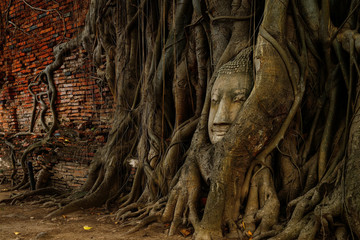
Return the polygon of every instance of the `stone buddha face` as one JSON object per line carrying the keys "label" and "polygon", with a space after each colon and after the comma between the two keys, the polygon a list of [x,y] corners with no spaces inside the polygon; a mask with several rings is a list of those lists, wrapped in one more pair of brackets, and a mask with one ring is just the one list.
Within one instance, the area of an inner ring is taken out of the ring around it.
{"label": "stone buddha face", "polygon": [[219,74],[213,86],[211,94],[211,101],[208,124],[208,132],[211,143],[218,143],[225,135],[236,118],[251,91],[253,83],[252,80],[249,60],[247,59],[240,61],[235,59],[231,63],[219,70]]}

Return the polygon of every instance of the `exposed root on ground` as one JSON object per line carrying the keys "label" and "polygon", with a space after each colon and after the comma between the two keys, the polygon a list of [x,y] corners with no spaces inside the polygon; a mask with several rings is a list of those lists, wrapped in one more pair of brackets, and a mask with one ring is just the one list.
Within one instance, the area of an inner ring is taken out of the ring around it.
{"label": "exposed root on ground", "polygon": [[[343,189],[340,184],[338,174],[342,174],[337,170],[333,174],[303,195],[295,199],[288,204],[288,211],[291,211],[291,217],[284,228],[280,232],[280,233],[269,239],[274,240],[297,239],[314,239],[320,233],[324,238],[329,234],[334,235],[337,230],[339,235],[344,234],[343,226],[338,224],[335,219],[342,218],[343,208],[342,193]],[[262,239],[262,235],[255,239]],[[339,164],[337,168],[338,169],[343,164]]]}
{"label": "exposed root on ground", "polygon": [[0,203],[9,203],[12,205],[16,203],[18,201],[20,201],[33,196],[42,195],[52,195],[54,196],[63,194],[65,192],[58,189],[49,187],[50,188],[44,188],[32,191],[27,192],[22,194],[16,195],[13,197],[6,199],[1,200]]}
{"label": "exposed root on ground", "polygon": [[49,218],[59,216],[73,212],[83,209],[94,207],[98,207],[105,203],[109,195],[109,193],[111,186],[111,182],[109,182],[113,176],[107,176],[109,177],[104,179],[104,180],[94,192],[90,193],[90,192],[82,198],[79,198],[75,200],[71,200],[70,203],[63,207],[47,215],[46,218]]}
{"label": "exposed root on ground", "polygon": [[[123,208],[118,210],[114,218],[115,221],[118,221],[123,222],[124,225],[132,224],[131,222],[135,221],[139,221],[149,216],[158,215],[163,212],[163,211],[165,207],[167,198],[163,198],[153,203],[144,204],[136,203],[130,204],[127,206]],[[129,219],[130,223],[124,222]]]}

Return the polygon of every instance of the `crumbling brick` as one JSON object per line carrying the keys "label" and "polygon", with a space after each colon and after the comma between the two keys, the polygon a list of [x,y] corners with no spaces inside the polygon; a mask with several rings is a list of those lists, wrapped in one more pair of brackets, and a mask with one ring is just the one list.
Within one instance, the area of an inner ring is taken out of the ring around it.
{"label": "crumbling brick", "polygon": [[[0,72],[2,73],[0,89],[0,132],[4,132],[9,135],[16,132],[25,132],[29,130],[29,125],[33,107],[33,98],[28,89],[28,84],[48,65],[54,62],[53,47],[69,40],[65,37],[77,36],[84,24],[89,0],[77,2],[70,0],[64,0],[59,4],[53,1],[34,1],[30,2],[34,7],[44,9],[55,9],[60,12],[61,18],[56,11],[42,12],[32,10],[22,1],[14,0],[9,10],[9,20],[16,24],[17,28],[10,24],[5,25],[8,34],[0,44]],[[82,49],[76,49],[66,60],[63,67],[54,73],[54,80],[58,91],[56,106],[61,127],[72,125],[75,129],[82,125],[87,129],[98,128],[105,132],[110,128],[108,121],[111,117],[113,106],[113,100],[108,87],[104,87],[100,92],[95,79],[96,74],[92,68],[92,64]],[[72,152],[65,154],[57,160],[57,164],[54,166],[52,180],[55,184],[68,187],[79,186],[86,178],[86,170],[96,148],[104,144],[106,133],[99,137],[88,137],[95,142],[88,142],[85,146],[93,146],[81,149],[82,153],[77,155]],[[4,12],[8,8],[9,0],[0,1],[0,12]],[[46,84],[32,88],[37,93],[46,89]],[[41,132],[41,125],[38,120],[35,127],[35,132]],[[48,110],[45,118],[51,121],[51,114]],[[70,150],[77,143],[66,143]],[[6,155],[6,151],[0,151],[0,159]],[[7,149],[7,147],[0,144],[0,149]],[[18,155],[25,149],[18,148]],[[44,101],[48,103],[47,96]],[[65,26],[62,24],[65,18]],[[41,110],[39,105],[37,111]],[[2,28],[0,34],[4,32]]]}

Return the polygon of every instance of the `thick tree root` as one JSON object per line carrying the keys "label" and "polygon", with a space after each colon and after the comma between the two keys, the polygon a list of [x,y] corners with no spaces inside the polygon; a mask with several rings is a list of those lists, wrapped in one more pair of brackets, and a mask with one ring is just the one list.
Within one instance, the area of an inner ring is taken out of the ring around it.
{"label": "thick tree root", "polygon": [[[338,227],[334,220],[337,217],[341,217],[342,211],[341,188],[338,186],[330,195],[326,195],[323,188],[327,186],[320,185],[320,186],[314,188],[304,195],[296,199],[289,203],[289,207],[295,206],[295,207],[290,220],[282,231],[279,234],[269,239],[274,240],[299,239],[315,239],[318,233],[325,237],[329,234],[335,235]],[[348,233],[343,228],[339,228],[337,235],[344,237]]]}
{"label": "thick tree root", "polygon": [[[110,167],[105,170],[105,167],[93,167],[92,170],[98,173],[98,177],[91,180],[93,184],[89,190],[84,187],[78,191],[72,194],[65,199],[64,199],[57,203],[62,206],[65,205],[65,206],[47,215],[46,218],[56,217],[83,209],[94,207],[98,207],[106,203],[107,200],[112,197],[112,192],[117,192],[118,185],[114,183],[115,173],[117,172],[115,167]],[[85,185],[91,186],[88,181]],[[89,175],[93,175],[95,173],[91,172]],[[100,174],[99,170],[100,168]]]}
{"label": "thick tree root", "polygon": [[238,225],[244,225],[244,234],[251,235],[255,236],[264,234],[271,230],[277,223],[280,210],[280,203],[277,196],[273,181],[273,177],[270,169],[265,166],[261,166],[261,168],[256,172],[252,178],[251,185],[246,206],[244,219],[242,220],[243,224]]}
{"label": "thick tree root", "polygon": [[84,209],[96,206],[101,206],[102,203],[100,203],[94,198],[83,198],[78,200],[72,201],[67,205],[64,207],[54,211],[47,215],[45,218],[50,218],[59,216],[63,215]]}
{"label": "thick tree root", "polygon": [[79,199],[71,201],[69,204],[64,207],[57,210],[47,215],[46,218],[49,218],[59,216],[73,212],[83,209],[100,206],[106,202],[109,192],[109,185],[103,183],[104,185],[99,186],[99,188],[93,193],[89,194],[89,195]]}
{"label": "thick tree root", "polygon": [[180,224],[184,223],[188,220],[194,226],[195,230],[199,224],[199,221],[197,213],[197,203],[199,198],[200,190],[200,174],[198,169],[195,164],[190,164],[183,167],[182,172],[187,174],[181,174],[180,178],[175,187],[172,189],[163,214],[161,218],[163,222],[171,222],[171,226],[169,232],[170,236],[175,234]]}
{"label": "thick tree root", "polygon": [[[70,203],[63,207],[45,216],[48,218],[59,216],[83,209],[94,207],[98,207],[104,204],[114,196],[118,194],[120,190],[122,190],[127,182],[127,173],[124,164],[119,164],[119,161],[125,161],[129,155],[132,149],[132,147],[136,142],[136,138],[134,138],[131,130],[128,137],[124,137],[123,131],[126,131],[129,125],[133,124],[133,120],[129,114],[125,114],[122,119],[123,121],[119,122],[117,131],[112,132],[107,143],[94,160],[91,165],[88,179],[78,194],[86,193],[85,197],[79,196],[74,197],[70,196],[65,200],[72,199]],[[118,139],[123,139],[122,145],[117,143]],[[125,172],[125,176],[121,175]],[[106,162],[103,161],[105,158]]]}

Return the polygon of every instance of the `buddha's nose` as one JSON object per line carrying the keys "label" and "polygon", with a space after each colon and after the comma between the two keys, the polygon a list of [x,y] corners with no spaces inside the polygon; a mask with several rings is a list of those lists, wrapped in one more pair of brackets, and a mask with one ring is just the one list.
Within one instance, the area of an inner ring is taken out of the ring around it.
{"label": "buddha's nose", "polygon": [[229,107],[227,101],[223,99],[223,100],[220,101],[219,106],[215,115],[214,119],[213,124],[230,124],[229,114],[228,107]]}

